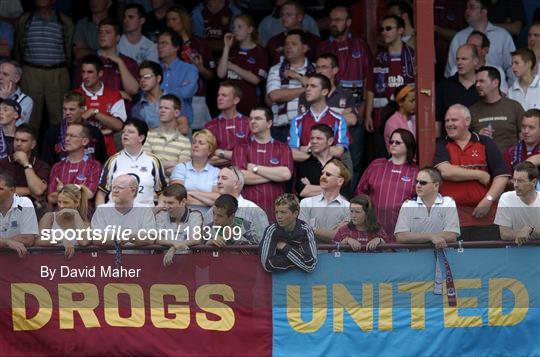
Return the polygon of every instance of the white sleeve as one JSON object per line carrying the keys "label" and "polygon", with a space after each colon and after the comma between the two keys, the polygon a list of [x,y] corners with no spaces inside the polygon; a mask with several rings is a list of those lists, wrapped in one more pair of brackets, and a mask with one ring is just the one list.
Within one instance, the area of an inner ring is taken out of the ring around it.
{"label": "white sleeve", "polygon": [[109,113],[112,116],[120,119],[125,122],[127,118],[127,115],[125,107],[124,101],[125,100],[121,99],[114,103]]}
{"label": "white sleeve", "polygon": [[394,231],[394,235],[395,234],[403,232],[409,232],[411,231],[409,223],[409,212],[412,208],[408,205],[407,201],[405,202],[404,202],[400,210],[399,214]]}
{"label": "white sleeve", "polygon": [[445,207],[446,212],[445,226],[443,230],[445,232],[452,232],[456,233],[460,236],[460,225],[459,218],[456,205],[454,200],[450,199],[448,203]]}
{"label": "white sleeve", "polygon": [[511,210],[512,210],[508,203],[507,199],[508,195],[503,194],[500,198],[498,204],[494,224],[505,227],[509,228],[513,227],[512,221]]}
{"label": "white sleeve", "polygon": [[91,222],[91,226],[92,230],[99,230],[104,231],[105,227],[107,226],[107,223],[105,218],[106,216],[106,212],[107,208],[99,206],[98,206],[92,218]]}
{"label": "white sleeve", "polygon": [[36,213],[34,207],[22,207],[20,219],[19,223],[20,227],[20,234],[35,234],[35,235],[39,234],[38,223]]}
{"label": "white sleeve", "polygon": [[267,94],[275,90],[281,89],[281,80],[279,74],[279,69],[281,65],[282,64],[278,64],[271,67],[268,76],[266,86],[266,90]]}

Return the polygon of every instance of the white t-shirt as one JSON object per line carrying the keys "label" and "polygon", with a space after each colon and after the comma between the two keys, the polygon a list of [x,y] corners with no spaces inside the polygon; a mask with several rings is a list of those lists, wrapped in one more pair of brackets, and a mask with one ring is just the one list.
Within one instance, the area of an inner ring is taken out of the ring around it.
{"label": "white t-shirt", "polygon": [[141,39],[138,43],[134,44],[128,40],[126,35],[122,35],[118,44],[118,52],[126,56],[131,58],[136,61],[139,66],[143,61],[148,60],[159,63],[157,48],[156,44],[144,36],[143,35]]}
{"label": "white t-shirt", "polygon": [[30,199],[26,197],[22,197],[15,194],[13,196],[13,201],[12,205],[4,217],[0,212],[0,238],[11,238],[18,235],[27,234],[32,234],[39,235],[38,223],[34,207]]}
{"label": "white t-shirt", "polygon": [[531,205],[527,205],[517,196],[515,191],[504,192],[500,197],[494,222],[496,225],[507,227],[513,230],[519,230],[527,226],[538,227],[540,224],[540,194],[537,193],[536,200]]}

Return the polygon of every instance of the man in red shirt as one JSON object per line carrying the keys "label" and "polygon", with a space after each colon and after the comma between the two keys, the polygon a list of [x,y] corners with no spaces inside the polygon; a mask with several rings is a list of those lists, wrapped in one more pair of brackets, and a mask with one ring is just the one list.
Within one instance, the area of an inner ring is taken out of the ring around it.
{"label": "man in red shirt", "polygon": [[252,110],[249,119],[249,127],[251,135],[249,142],[235,147],[233,151],[232,164],[242,169],[245,180],[243,194],[245,198],[254,202],[268,213],[270,223],[274,220],[274,202],[281,194],[285,193],[285,182],[291,178],[293,169],[293,161],[291,151],[287,145],[273,139],[271,135],[272,115],[269,109],[260,107]]}
{"label": "man in red shirt", "polygon": [[84,58],[81,69],[83,81],[80,87],[76,91],[85,95],[86,99],[86,112],[81,115],[87,121],[88,125],[91,125],[101,129],[107,150],[107,154],[110,156],[116,153],[116,147],[113,136],[113,133],[122,129],[123,123],[127,117],[124,101],[119,91],[105,86],[101,79],[103,76],[103,64],[99,57],[91,55]]}
{"label": "man in red shirt", "polygon": [[228,81],[220,83],[217,99],[217,106],[221,113],[205,125],[205,128],[209,130],[215,135],[217,142],[217,149],[214,156],[211,161],[212,165],[224,166],[230,163],[233,148],[241,144],[248,142],[249,134],[249,128],[248,117],[238,112],[237,107],[242,98],[242,91],[237,85]]}
{"label": "man in red shirt", "polygon": [[97,190],[99,177],[101,170],[101,164],[87,155],[85,155],[85,148],[90,143],[91,137],[90,129],[84,123],[71,123],[66,130],[64,148],[68,155],[65,159],[53,165],[49,178],[48,191],[47,199],[50,204],[57,204],[58,193],[65,184],[75,184],[87,186],[89,194],[88,198],[92,200]]}
{"label": "man in red shirt", "polygon": [[439,140],[433,164],[440,170],[444,180],[441,190],[442,195],[452,197],[456,202],[458,209],[464,239],[474,239],[487,232],[496,235],[498,231],[493,223],[496,205],[492,205],[504,191],[510,175],[509,169],[493,140],[488,137],[469,131],[471,120],[471,115],[467,107],[460,104],[454,104],[448,110],[445,117],[445,125],[447,133],[447,138]]}

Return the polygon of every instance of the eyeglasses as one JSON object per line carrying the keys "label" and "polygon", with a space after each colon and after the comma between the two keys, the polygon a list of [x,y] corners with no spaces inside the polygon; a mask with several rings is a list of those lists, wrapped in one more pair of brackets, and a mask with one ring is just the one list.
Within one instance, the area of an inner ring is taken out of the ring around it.
{"label": "eyeglasses", "polygon": [[430,183],[434,183],[432,182],[431,182],[423,180],[415,180],[416,184],[418,184],[422,186],[424,186]]}
{"label": "eyeglasses", "polygon": [[240,178],[237,167],[233,166],[230,166],[229,169],[234,173],[238,180],[240,180]]}
{"label": "eyeglasses", "polygon": [[142,79],[146,80],[150,79],[154,77],[154,74],[147,74],[140,77],[141,81]]}
{"label": "eyeglasses", "polygon": [[402,141],[394,140],[390,140],[389,143],[389,145],[400,145],[404,143]]}
{"label": "eyeglasses", "polygon": [[510,179],[510,180],[514,185],[517,184],[524,184],[532,181],[528,180],[522,179]]}
{"label": "eyeglasses", "polygon": [[380,28],[380,32],[381,32],[388,31],[386,32],[393,30],[391,29],[395,29],[398,27],[390,26],[381,26]]}

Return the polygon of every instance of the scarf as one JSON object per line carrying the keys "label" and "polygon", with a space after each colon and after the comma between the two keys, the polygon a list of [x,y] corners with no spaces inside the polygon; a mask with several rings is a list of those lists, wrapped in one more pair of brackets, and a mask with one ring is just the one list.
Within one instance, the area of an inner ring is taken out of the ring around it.
{"label": "scarf", "polygon": [[[375,84],[375,97],[390,97],[391,93],[388,95],[388,79],[391,57],[387,49],[378,53],[376,57],[373,69]],[[407,45],[403,44],[401,55],[402,73],[404,84],[408,84],[415,83],[415,55],[414,50]]]}

